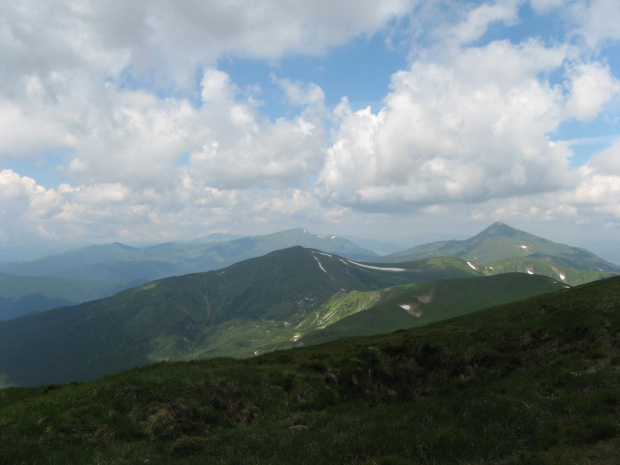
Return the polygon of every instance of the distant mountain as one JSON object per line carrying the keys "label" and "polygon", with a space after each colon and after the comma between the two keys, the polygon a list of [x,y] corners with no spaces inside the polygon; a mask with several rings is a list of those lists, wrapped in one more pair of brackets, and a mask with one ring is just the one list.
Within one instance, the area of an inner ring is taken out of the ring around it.
{"label": "distant mountain", "polygon": [[200,242],[204,243],[217,242],[222,242],[229,241],[242,238],[247,236],[244,236],[227,233],[214,233],[189,241],[190,242]]}
{"label": "distant mountain", "polygon": [[19,317],[32,312],[50,308],[77,304],[89,300],[97,299],[109,296],[127,288],[128,287],[118,283],[111,283],[48,277],[29,277],[17,276],[0,273],[0,320],[6,320]]}
{"label": "distant mountain", "polygon": [[557,243],[513,228],[498,221],[470,239],[443,241],[422,245],[397,253],[375,259],[385,263],[393,263],[430,257],[446,256],[457,257],[485,266],[485,274],[492,274],[514,271],[543,274],[556,279],[560,279],[569,284],[575,285],[620,274],[620,267],[606,261],[587,250]]}
{"label": "distant mountain", "polygon": [[449,258],[429,259],[392,266],[366,265],[331,254],[295,246],[242,262],[221,270],[168,278],[125,291],[107,298],[70,307],[55,309],[0,323],[0,373],[5,373],[11,382],[19,384],[36,384],[91,379],[110,373],[159,360],[173,360],[220,356],[244,356],[281,347],[290,347],[301,337],[300,328],[313,329],[325,317],[315,314],[327,300],[338,293],[345,294],[355,290],[377,290],[396,285],[430,280],[481,276],[461,259]]}
{"label": "distant mountain", "polygon": [[[117,243],[89,246],[56,255],[18,263],[0,264],[0,272],[19,276],[67,278],[73,280],[102,282],[101,287],[118,290],[125,289],[150,281],[166,277],[219,269],[249,258],[257,257],[276,250],[299,245],[310,248],[316,248],[354,259],[365,259],[376,256],[372,251],[364,249],[343,238],[332,236],[316,236],[301,228],[263,236],[231,238],[237,237],[229,234],[213,234],[191,242],[172,242],[139,248]],[[34,286],[31,293],[21,293],[18,299],[1,300],[5,295],[0,292],[0,320],[3,313],[13,317],[53,306],[68,305],[110,295],[114,292],[92,294],[89,298],[81,299],[55,297],[49,300],[49,294],[39,292]],[[75,296],[82,295],[81,285],[76,284]]]}
{"label": "distant mountain", "polygon": [[[170,276],[207,271],[224,267],[246,259],[260,256],[273,251],[298,245],[309,248],[315,248],[353,259],[366,259],[376,256],[374,252],[362,248],[345,239],[334,236],[325,237],[313,235],[306,230],[300,228],[262,236],[248,237],[225,241],[211,240],[206,236],[205,240],[179,243],[173,242],[138,248],[128,246],[118,243],[91,246],[52,256],[26,262],[0,265],[0,272],[24,276],[51,276],[113,282],[125,282],[137,280],[152,280]],[[227,236],[213,236],[221,239]]]}
{"label": "distant mountain", "polygon": [[372,239],[356,236],[347,235],[343,237],[364,248],[370,250],[375,253],[382,256],[394,253],[401,251],[404,247],[393,242],[389,241]]}

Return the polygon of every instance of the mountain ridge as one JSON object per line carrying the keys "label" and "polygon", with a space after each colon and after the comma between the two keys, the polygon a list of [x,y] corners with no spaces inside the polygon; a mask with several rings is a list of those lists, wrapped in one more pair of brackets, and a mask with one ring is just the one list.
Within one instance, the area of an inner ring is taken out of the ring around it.
{"label": "mountain ridge", "polygon": [[[224,269],[161,279],[105,298],[71,307],[55,309],[0,323],[0,373],[7,373],[14,382],[39,383],[91,379],[112,372],[155,361],[240,354],[250,355],[267,347],[276,348],[283,344],[290,347],[295,340],[296,327],[301,324],[308,325],[306,318],[333,295],[358,290],[378,290],[399,284],[449,278],[466,278],[483,275],[462,260],[455,258],[434,258],[385,267],[360,263],[333,254],[297,246],[244,261]],[[216,347],[209,348],[212,341],[217,341]]]}
{"label": "mountain ridge", "polygon": [[[511,227],[501,222],[496,222],[470,238],[463,240],[440,241],[421,245],[393,254],[379,258],[383,262],[388,263],[434,256],[453,256],[487,266],[487,272],[491,274],[495,272],[493,268],[503,266],[506,270],[511,271],[527,272],[526,268],[517,264],[506,264],[511,259],[518,262],[528,258],[533,259],[541,257],[548,261],[558,260],[557,266],[562,266],[573,270],[587,272],[595,272],[577,278],[568,284],[579,284],[593,280],[612,276],[620,273],[620,266],[606,261],[585,249],[557,243],[549,240]],[[554,271],[545,270],[546,275],[556,279],[559,274],[568,274]],[[369,260],[373,262],[379,260],[374,258]]]}

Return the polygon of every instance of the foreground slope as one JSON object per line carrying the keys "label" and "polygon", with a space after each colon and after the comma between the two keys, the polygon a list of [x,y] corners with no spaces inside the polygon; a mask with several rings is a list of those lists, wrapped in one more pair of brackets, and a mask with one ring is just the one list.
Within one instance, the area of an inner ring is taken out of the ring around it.
{"label": "foreground slope", "polygon": [[345,293],[355,290],[376,290],[400,284],[440,279],[481,276],[460,259],[431,259],[385,267],[364,265],[335,255],[299,247],[293,247],[239,263],[225,269],[164,279],[122,292],[111,297],[70,307],[51,310],[0,323],[0,373],[6,373],[9,382],[28,385],[89,379],[158,360],[175,360],[222,356],[248,356],[258,351],[291,346],[298,338],[296,327],[335,293]]}
{"label": "foreground slope", "polygon": [[345,340],[313,347],[273,353],[247,360],[218,360],[155,365],[118,374],[93,383],[0,391],[0,463],[185,463],[310,464],[321,463],[368,464],[564,464],[616,464],[620,451],[620,278],[612,278],[422,327],[382,336]]}

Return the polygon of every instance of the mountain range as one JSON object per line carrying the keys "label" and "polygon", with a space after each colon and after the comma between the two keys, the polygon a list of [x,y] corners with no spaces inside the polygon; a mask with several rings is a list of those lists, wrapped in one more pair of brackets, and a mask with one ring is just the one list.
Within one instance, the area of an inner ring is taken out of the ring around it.
{"label": "mountain range", "polygon": [[[35,268],[41,274],[93,271],[102,281],[90,281],[51,276],[25,277],[0,273],[0,318],[8,319],[32,312],[24,317],[0,323],[0,373],[16,384],[36,384],[92,379],[109,373],[161,360],[185,360],[225,356],[248,357],[274,350],[356,336],[377,334],[426,324],[495,305],[618,274],[618,268],[586,250],[557,244],[497,222],[467,241],[445,241],[362,262],[349,257],[371,253],[342,238],[314,236],[302,228],[276,234],[216,242],[228,236],[205,237],[194,243],[167,243],[140,249],[118,244],[96,246],[17,265],[22,272]],[[105,281],[105,271],[141,271],[168,273],[237,258],[273,249],[277,250],[213,271],[184,274],[152,281],[129,274],[123,275],[134,282]],[[322,245],[323,249],[300,247],[277,249],[281,244],[298,243]],[[349,258],[333,253],[333,249],[347,252]],[[397,258],[419,257],[411,261],[395,262]],[[40,312],[37,304],[56,308]],[[90,301],[66,308],[73,301]]]}
{"label": "mountain range", "polygon": [[[485,277],[461,259],[448,257],[431,258],[389,266],[364,264],[329,253],[297,246],[241,262],[224,269],[163,279],[121,292],[113,296],[71,307],[58,308],[0,323],[0,370],[10,383],[30,385],[88,380],[132,367],[164,360],[183,360],[227,356],[242,357],[299,345],[298,340],[305,335],[370,308],[388,298],[384,305],[392,305],[382,326],[370,321],[371,330],[381,332],[415,326],[423,311],[425,320],[432,321],[479,309],[493,303],[502,303],[563,288],[564,284],[545,277],[509,273],[500,277]],[[427,299],[423,295],[436,295],[439,304],[428,305],[428,310],[411,307]],[[436,281],[420,288],[393,289],[394,286]],[[465,294],[471,302],[460,306],[461,297],[455,288],[471,290]],[[456,279],[467,282],[443,284],[445,279]]]}
{"label": "mountain range", "polygon": [[[0,283],[0,319],[8,319],[35,311],[62,305],[69,305],[111,295],[119,291],[165,277],[207,271],[225,267],[246,259],[260,256],[279,249],[295,246],[314,248],[353,259],[366,259],[375,256],[374,252],[362,248],[343,238],[335,236],[316,236],[304,229],[299,228],[263,236],[239,237],[227,234],[215,234],[203,237],[191,242],[173,242],[138,248],[118,243],[89,246],[60,254],[22,262],[0,264],[0,271],[5,278],[5,283],[21,281],[18,276],[36,278],[30,280],[30,293],[27,286],[18,286],[22,292],[17,293]],[[57,278],[64,278],[62,285]],[[58,288],[66,290],[59,293]]]}

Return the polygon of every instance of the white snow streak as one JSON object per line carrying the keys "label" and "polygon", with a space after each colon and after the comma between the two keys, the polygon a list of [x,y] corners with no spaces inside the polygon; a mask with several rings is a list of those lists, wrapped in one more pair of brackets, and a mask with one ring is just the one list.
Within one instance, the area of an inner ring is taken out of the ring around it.
{"label": "white snow streak", "polygon": [[323,266],[317,257],[314,257],[317,262],[319,266],[322,271],[329,275],[328,273]]}
{"label": "white snow streak", "polygon": [[383,268],[372,266],[361,264],[353,261],[349,261],[349,263],[351,263],[360,267],[376,270],[384,271],[397,272],[402,272],[407,270],[400,268]]}
{"label": "white snow streak", "polygon": [[467,263],[473,270],[478,271],[477,267],[473,264],[471,262],[467,261]]}
{"label": "white snow streak", "polygon": [[411,306],[406,304],[404,305],[400,305],[400,307],[407,311],[409,311],[411,308]]}

